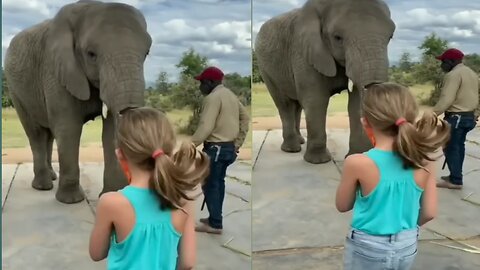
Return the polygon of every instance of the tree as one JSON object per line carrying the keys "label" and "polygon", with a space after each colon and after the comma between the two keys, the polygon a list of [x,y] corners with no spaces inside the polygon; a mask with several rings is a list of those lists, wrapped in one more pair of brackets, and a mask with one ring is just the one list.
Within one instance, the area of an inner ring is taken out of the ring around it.
{"label": "tree", "polygon": [[252,80],[254,83],[258,83],[263,82],[263,79],[260,73],[259,69],[256,55],[254,50],[252,48]]}
{"label": "tree", "polygon": [[480,73],[480,55],[476,54],[473,54],[465,55],[464,60],[464,64],[471,68],[472,69],[477,73]]}
{"label": "tree", "polygon": [[401,56],[399,62],[399,70],[405,72],[410,72],[414,64],[413,63],[411,59],[411,54],[407,52],[404,52]]}
{"label": "tree", "polygon": [[167,72],[161,71],[163,72],[160,72],[155,84],[155,91],[162,95],[168,95],[170,90],[170,85],[168,80],[168,76]]}
{"label": "tree", "polygon": [[243,104],[248,105],[250,105],[251,101],[251,78],[250,76],[246,76],[244,77],[237,73],[232,73],[230,74],[226,74],[224,78],[224,85],[228,88],[232,90],[239,98]]}
{"label": "tree", "polygon": [[442,54],[448,47],[448,41],[437,36],[435,32],[434,32],[425,38],[423,42],[418,48],[422,50],[423,52],[423,57],[427,57],[429,56],[434,57]]}
{"label": "tree", "polygon": [[192,47],[188,51],[183,53],[181,60],[176,66],[177,67],[181,69],[181,74],[194,77],[195,76],[201,73],[207,66],[208,62],[208,58],[203,56],[201,56],[197,53],[196,53]]}
{"label": "tree", "polygon": [[185,126],[181,127],[180,132],[188,135],[192,135],[198,127],[199,120],[202,107],[203,97],[201,93],[198,88],[198,83],[192,76],[181,74],[179,82],[172,87],[172,93],[171,91],[170,101],[175,108],[183,108],[187,107],[192,110],[192,115],[189,120],[189,121]]}
{"label": "tree", "polygon": [[433,105],[437,102],[440,95],[444,74],[440,67],[440,63],[435,57],[442,54],[448,47],[449,42],[446,40],[439,37],[434,33],[432,33],[424,39],[423,43],[419,47],[422,51],[422,60],[420,64],[415,67],[414,73],[418,83],[433,82],[434,88],[427,103],[429,105]]}
{"label": "tree", "polygon": [[6,78],[4,72],[3,67],[1,68],[2,84],[2,108],[11,107],[13,107],[13,104],[10,98],[8,86]]}

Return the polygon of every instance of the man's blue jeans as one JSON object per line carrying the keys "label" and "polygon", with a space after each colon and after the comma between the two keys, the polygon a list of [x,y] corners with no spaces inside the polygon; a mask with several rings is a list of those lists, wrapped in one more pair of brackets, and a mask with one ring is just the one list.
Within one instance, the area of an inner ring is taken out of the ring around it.
{"label": "man's blue jeans", "polygon": [[475,118],[473,113],[445,113],[445,120],[450,124],[451,128],[451,137],[444,151],[445,156],[446,160],[450,173],[450,183],[457,185],[463,185],[463,177],[462,170],[464,161],[465,153],[465,145],[466,137],[467,133],[475,127],[476,123]]}
{"label": "man's blue jeans", "polygon": [[236,151],[234,144],[230,142],[226,143],[204,143],[204,147],[203,151],[210,157],[210,174],[202,188],[209,213],[209,224],[212,228],[223,229],[222,216],[222,211],[225,192],[225,179],[227,167],[233,163],[237,158]]}

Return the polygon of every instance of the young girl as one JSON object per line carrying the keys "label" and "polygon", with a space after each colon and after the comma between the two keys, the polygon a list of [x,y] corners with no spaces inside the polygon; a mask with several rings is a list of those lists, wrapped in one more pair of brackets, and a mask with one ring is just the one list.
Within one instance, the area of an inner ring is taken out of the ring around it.
{"label": "young girl", "polygon": [[135,108],[127,111],[119,116],[116,154],[128,178],[129,185],[117,192],[104,193],[98,201],[95,224],[90,239],[90,256],[95,262],[107,258],[107,269],[131,270],[136,269],[160,269],[164,270],[185,269],[193,269],[195,254],[194,210],[187,192],[192,190],[208,175],[209,163],[205,154],[197,151],[193,144],[183,144],[177,152],[173,152],[176,145],[175,137],[172,127],[163,113],[152,108]]}
{"label": "young girl", "polygon": [[367,269],[371,270],[382,269],[410,269],[417,252],[418,227],[433,219],[437,211],[437,201],[434,159],[430,155],[443,146],[449,138],[449,127],[446,122],[440,120],[432,113],[426,112],[417,122],[418,108],[414,98],[407,88],[391,83],[371,85],[364,93],[362,123],[375,147],[364,154],[355,154],[346,158],[341,181],[336,193],[336,207],[341,212],[350,211],[353,207],[353,220],[346,241],[344,257],[344,270]]}

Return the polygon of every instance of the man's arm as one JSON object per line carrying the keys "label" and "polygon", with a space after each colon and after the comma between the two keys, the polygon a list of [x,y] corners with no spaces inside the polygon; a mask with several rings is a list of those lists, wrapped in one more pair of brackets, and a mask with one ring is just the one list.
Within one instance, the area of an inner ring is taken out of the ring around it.
{"label": "man's arm", "polygon": [[239,118],[240,122],[239,129],[239,133],[237,137],[234,141],[235,147],[237,151],[243,144],[246,138],[247,133],[248,133],[250,121],[248,112],[247,111],[240,101],[238,102],[239,106]]}
{"label": "man's arm", "polygon": [[450,72],[445,75],[444,83],[441,92],[439,100],[435,106],[434,105],[433,111],[438,115],[443,113],[452,105],[455,100],[456,95],[461,83],[461,78],[458,74]]}
{"label": "man's arm", "polygon": [[198,127],[191,140],[197,146],[203,143],[211,134],[215,126],[215,122],[219,113],[220,109],[220,101],[216,96],[209,95],[204,98],[200,119]]}

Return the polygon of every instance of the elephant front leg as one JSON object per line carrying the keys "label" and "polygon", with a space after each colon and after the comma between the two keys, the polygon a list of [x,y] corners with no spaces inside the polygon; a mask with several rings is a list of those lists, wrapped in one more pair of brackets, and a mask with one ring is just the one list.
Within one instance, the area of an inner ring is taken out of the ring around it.
{"label": "elephant front leg", "polygon": [[317,164],[329,162],[331,160],[331,156],[327,148],[326,121],[326,116],[330,97],[328,91],[323,91],[323,93],[317,89],[305,89],[310,95],[305,96],[304,102],[307,130],[307,148],[304,156],[304,160],[310,163]]}
{"label": "elephant front leg", "polygon": [[81,134],[83,126],[81,122],[73,123],[72,119],[68,119],[72,121],[71,123],[59,124],[55,131],[55,137],[57,140],[58,152],[60,169],[59,176],[59,185],[56,194],[56,199],[61,202],[69,204],[83,201],[85,197],[80,187],[79,178],[80,173],[79,164],[79,150]]}
{"label": "elephant front leg", "polygon": [[115,191],[121,189],[127,185],[127,180],[124,174],[121,169],[118,161],[115,154],[115,119],[112,114],[108,112],[107,118],[103,120],[103,127],[102,138],[104,158],[104,167],[103,184],[103,188],[99,196],[106,192]]}
{"label": "elephant front leg", "polygon": [[352,92],[349,92],[348,108],[350,128],[349,146],[349,150],[346,156],[358,153],[362,153],[369,150],[372,146],[372,145],[363,129],[360,118],[361,118],[361,91],[354,86]]}

